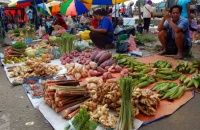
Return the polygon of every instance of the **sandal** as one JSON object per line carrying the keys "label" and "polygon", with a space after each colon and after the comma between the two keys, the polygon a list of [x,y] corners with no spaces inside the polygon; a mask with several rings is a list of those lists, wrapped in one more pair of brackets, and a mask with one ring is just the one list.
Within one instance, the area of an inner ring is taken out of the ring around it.
{"label": "sandal", "polygon": [[183,59],[183,56],[177,55],[176,56],[175,54],[174,59]]}
{"label": "sandal", "polygon": [[160,55],[164,55],[168,52],[164,51],[162,51],[156,54]]}

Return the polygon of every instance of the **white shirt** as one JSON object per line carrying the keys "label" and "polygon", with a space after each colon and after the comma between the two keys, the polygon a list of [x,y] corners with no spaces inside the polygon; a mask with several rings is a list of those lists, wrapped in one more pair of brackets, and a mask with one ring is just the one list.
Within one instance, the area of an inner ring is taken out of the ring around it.
{"label": "white shirt", "polygon": [[[143,7],[143,18],[151,18],[151,12],[153,12],[151,5],[147,4]],[[149,11],[148,12],[148,10],[149,10]]]}
{"label": "white shirt", "polygon": [[[113,5],[112,10],[112,17],[120,17],[119,16],[119,5],[117,4],[115,5]],[[116,12],[115,11],[116,9]],[[115,13],[114,14],[114,12],[115,12]],[[116,13],[116,16],[115,15]]]}

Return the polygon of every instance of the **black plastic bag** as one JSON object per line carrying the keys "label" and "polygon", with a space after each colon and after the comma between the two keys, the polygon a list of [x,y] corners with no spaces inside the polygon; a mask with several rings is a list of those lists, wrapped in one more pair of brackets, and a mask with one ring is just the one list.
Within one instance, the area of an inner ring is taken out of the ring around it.
{"label": "black plastic bag", "polygon": [[116,50],[117,53],[124,53],[128,52],[128,42],[124,42],[120,44]]}

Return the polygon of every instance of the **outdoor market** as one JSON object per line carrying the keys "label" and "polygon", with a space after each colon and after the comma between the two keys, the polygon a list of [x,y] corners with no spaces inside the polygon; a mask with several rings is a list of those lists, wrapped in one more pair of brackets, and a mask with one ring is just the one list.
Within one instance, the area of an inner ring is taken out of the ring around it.
{"label": "outdoor market", "polygon": [[[173,114],[182,106],[186,104],[199,94],[200,90],[200,62],[198,54],[194,49],[199,49],[199,28],[198,21],[200,10],[196,14],[188,13],[187,17],[183,17],[184,8],[188,3],[178,3],[185,0],[180,0],[176,4],[168,3],[164,10],[164,16],[160,18],[154,17],[153,1],[149,0],[139,1],[139,14],[136,15],[134,7],[136,1],[126,0],[66,0],[62,1],[50,0],[0,0],[0,20],[1,28],[0,41],[1,47],[0,57],[3,70],[0,77],[5,77],[9,80],[1,82],[0,88],[3,87],[5,82],[9,82],[13,86],[4,91],[0,92],[0,97],[16,88],[20,88],[20,93],[25,93],[26,97],[21,96],[20,99],[26,98],[32,103],[30,107],[39,111],[54,130],[132,130],[136,130],[144,127]],[[6,120],[5,115],[1,117],[1,113],[4,109],[0,109],[0,130],[13,129],[9,126],[13,123]],[[25,126],[32,126],[35,122],[27,122]],[[4,104],[3,97],[0,104]],[[193,24],[195,18],[197,23]],[[18,97],[13,94],[13,98]],[[34,128],[37,129],[46,129],[44,128]]]}

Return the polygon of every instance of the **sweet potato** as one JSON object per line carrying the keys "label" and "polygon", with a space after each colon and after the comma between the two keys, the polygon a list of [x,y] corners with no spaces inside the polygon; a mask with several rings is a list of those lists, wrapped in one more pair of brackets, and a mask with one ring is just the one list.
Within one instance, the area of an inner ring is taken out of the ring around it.
{"label": "sweet potato", "polygon": [[93,52],[90,57],[91,60],[94,61],[96,56],[97,56],[100,51],[98,50],[97,50]]}
{"label": "sweet potato", "polygon": [[90,77],[91,76],[101,76],[102,74],[102,73],[95,70],[89,70]]}
{"label": "sweet potato", "polygon": [[110,66],[115,63],[114,62],[112,59],[109,59],[100,64],[100,67],[105,68],[106,66]]}
{"label": "sweet potato", "polygon": [[105,61],[111,58],[112,57],[112,53],[111,52],[107,52],[103,54],[99,59],[97,63],[99,65]]}
{"label": "sweet potato", "polygon": [[99,52],[96,56],[94,61],[97,62],[98,62],[99,58],[107,51],[103,50]]}

